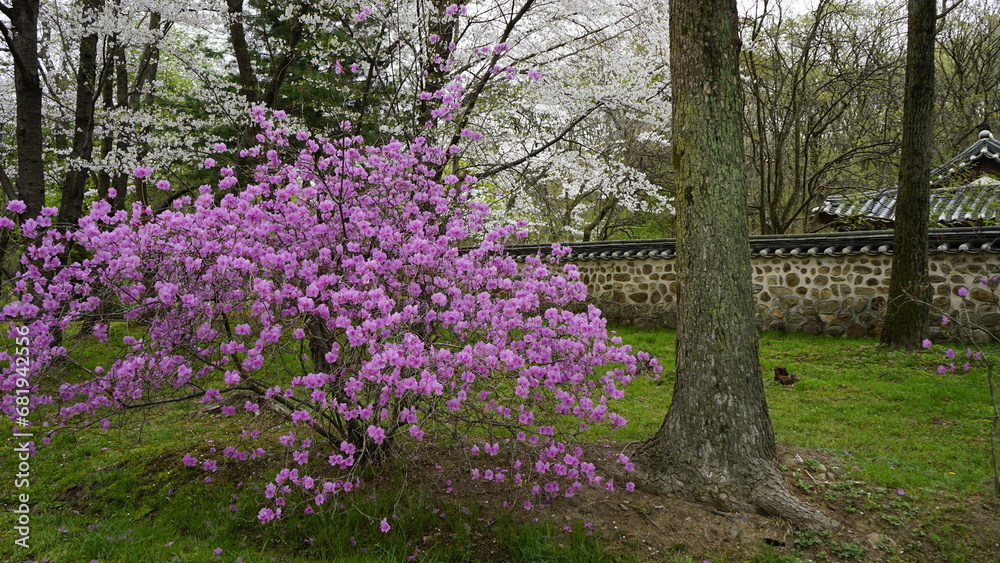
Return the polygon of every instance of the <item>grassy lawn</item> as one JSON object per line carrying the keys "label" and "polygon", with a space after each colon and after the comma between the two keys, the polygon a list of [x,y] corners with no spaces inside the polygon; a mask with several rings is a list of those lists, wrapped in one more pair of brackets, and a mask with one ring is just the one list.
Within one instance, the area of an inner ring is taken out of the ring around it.
{"label": "grassy lawn", "polygon": [[[355,498],[358,504],[309,516],[291,513],[276,524],[261,526],[256,520],[263,485],[286,460],[270,459],[223,468],[204,484],[205,473],[186,469],[177,462],[206,431],[227,423],[222,417],[194,416],[195,405],[173,405],[129,420],[107,432],[60,434],[31,460],[30,551],[14,546],[14,505],[17,462],[11,439],[2,444],[0,493],[5,509],[0,534],[0,561],[107,562],[226,561],[449,561],[566,561],[645,560],[636,550],[572,521],[558,531],[550,524],[485,512],[473,499],[453,500],[401,480],[410,467],[404,462],[378,475],[378,493]],[[761,361],[776,440],[822,453],[845,470],[839,484],[815,485],[804,476],[819,463],[808,459],[802,469],[801,491],[843,511],[879,511],[886,526],[909,530],[908,541],[935,545],[935,554],[948,553],[947,560],[991,560],[962,547],[974,531],[966,522],[967,511],[990,497],[989,427],[991,412],[985,369],[939,375],[936,368],[944,358],[944,346],[910,353],[883,350],[873,341],[765,333],[761,340]],[[593,436],[618,442],[641,441],[656,431],[670,402],[672,376],[657,381],[642,379],[632,383],[619,407],[630,423],[612,436]],[[838,560],[862,559],[874,550],[832,537],[803,535],[781,552],[762,545],[755,561]],[[659,356],[667,373],[673,370],[674,332],[627,328],[618,330],[626,342]],[[771,381],[774,366],[782,366],[802,377],[798,384],[786,387]],[[706,554],[690,550],[652,560],[701,561]],[[392,533],[380,533],[375,515],[394,514]],[[899,560],[923,560],[917,556],[899,556]],[[201,439],[202,450],[215,447]]]}
{"label": "grassy lawn", "polygon": [[[836,339],[798,334],[766,333],[760,340],[760,358],[776,440],[808,448],[830,450],[850,466],[858,466],[858,478],[880,483],[886,487],[965,494],[983,491],[991,474],[988,450],[990,407],[986,369],[974,369],[942,375],[936,369],[945,359],[946,346],[936,345],[930,349],[913,352],[884,350],[872,339]],[[670,401],[671,377],[658,382],[641,380],[630,386],[627,398],[628,439],[640,440],[656,431]],[[673,370],[673,332],[626,328],[617,332],[635,347],[648,350],[666,362],[665,372]],[[783,386],[772,380],[775,366],[782,366],[802,377],[795,386]],[[986,350],[993,358],[1000,354],[1000,348],[993,346]],[[964,346],[957,354],[964,359]]]}

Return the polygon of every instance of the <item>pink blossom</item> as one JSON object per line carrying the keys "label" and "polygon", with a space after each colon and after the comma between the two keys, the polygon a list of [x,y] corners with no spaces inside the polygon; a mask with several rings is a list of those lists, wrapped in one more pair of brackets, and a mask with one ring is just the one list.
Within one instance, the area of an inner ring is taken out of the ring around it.
{"label": "pink blossom", "polygon": [[258,517],[259,521],[263,524],[267,523],[274,519],[280,511],[276,513],[269,508],[263,508],[258,512]]}
{"label": "pink blossom", "polygon": [[367,430],[368,434],[376,444],[382,444],[386,437],[385,429],[377,426],[369,426]]}
{"label": "pink blossom", "polygon": [[7,209],[8,210],[18,214],[23,213],[27,208],[26,204],[21,200],[12,200],[8,202]]}

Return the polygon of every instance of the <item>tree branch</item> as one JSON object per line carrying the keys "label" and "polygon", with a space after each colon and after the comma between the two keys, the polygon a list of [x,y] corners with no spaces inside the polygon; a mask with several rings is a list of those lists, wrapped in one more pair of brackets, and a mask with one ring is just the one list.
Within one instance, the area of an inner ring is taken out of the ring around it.
{"label": "tree branch", "polygon": [[[466,98],[464,104],[463,112],[456,122],[455,131],[449,145],[456,145],[460,141],[460,130],[467,125],[473,110],[479,98],[486,86],[491,80],[492,74],[487,70]],[[534,3],[534,0],[526,0],[517,13],[510,19],[501,35],[499,43],[505,43],[508,39],[519,21],[525,16]],[[491,57],[488,69],[496,65],[503,53],[495,52]]]}
{"label": "tree branch", "polygon": [[2,186],[3,191],[8,201],[17,199],[17,194],[14,185],[2,167],[0,167],[0,186]]}
{"label": "tree branch", "polygon": [[580,123],[596,110],[603,106],[603,102],[599,102],[581,114],[560,131],[555,137],[551,139],[540,147],[530,152],[526,155],[514,161],[502,165],[482,173],[475,175],[480,179],[486,178],[519,165],[543,152],[553,145],[560,141]]}
{"label": "tree branch", "polygon": [[957,0],[950,6],[946,6],[946,0],[942,0],[942,8],[936,17],[940,20],[942,19],[962,4],[965,0]]}
{"label": "tree branch", "polygon": [[947,0],[942,0],[942,4],[941,11],[937,14],[936,18],[939,22],[935,30],[935,35],[940,34],[944,30],[945,24],[944,20],[947,15],[961,5],[965,0],[957,0],[950,6],[946,6]]}

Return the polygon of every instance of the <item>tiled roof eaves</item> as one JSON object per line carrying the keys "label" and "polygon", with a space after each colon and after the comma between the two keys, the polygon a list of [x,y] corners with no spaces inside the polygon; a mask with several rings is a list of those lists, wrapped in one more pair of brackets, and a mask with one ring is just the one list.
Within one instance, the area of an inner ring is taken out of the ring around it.
{"label": "tiled roof eaves", "polygon": [[[998,196],[1000,198],[1000,182],[992,184],[972,184],[951,188],[938,188],[931,190],[930,203],[932,220],[942,223],[972,221],[985,219],[989,220],[996,216]],[[822,204],[813,210],[817,215],[821,215],[831,220],[848,217],[862,219],[871,222],[881,222],[888,223],[894,220],[894,209],[896,201],[896,189],[889,190],[876,190],[860,193],[852,197],[841,195],[832,195],[827,197]]]}
{"label": "tiled roof eaves", "polygon": [[938,181],[954,174],[982,159],[988,159],[1000,163],[1000,142],[990,134],[981,134],[979,139],[969,147],[945,163],[931,171],[932,177]]}
{"label": "tiled roof eaves", "polygon": [[[751,256],[786,258],[814,256],[869,255],[891,255],[893,246],[893,231],[855,231],[854,232],[781,235],[759,235],[750,237],[749,246]],[[611,241],[561,244],[572,249],[566,260],[573,261],[632,259],[670,259],[676,255],[676,239],[652,239],[647,240]],[[1000,254],[1000,227],[965,227],[959,228],[931,229],[928,252],[932,254],[939,253],[987,253]],[[508,245],[507,253],[520,258],[533,254],[548,254],[552,244]]]}

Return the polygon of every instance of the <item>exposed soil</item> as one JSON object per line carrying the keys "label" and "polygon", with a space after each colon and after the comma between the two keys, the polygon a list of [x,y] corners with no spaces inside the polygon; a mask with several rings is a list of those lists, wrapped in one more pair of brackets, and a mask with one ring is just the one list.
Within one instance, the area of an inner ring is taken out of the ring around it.
{"label": "exposed soil", "polygon": [[[583,523],[619,550],[649,555],[642,558],[657,562],[670,555],[693,557],[697,561],[746,561],[765,549],[777,556],[792,556],[815,561],[1000,561],[1000,503],[996,498],[929,501],[935,504],[905,502],[905,492],[885,491],[850,479],[829,453],[779,444],[779,461],[790,490],[841,522],[840,528],[829,533],[796,532],[786,521],[756,514],[726,514],[701,504],[618,488],[614,493],[587,487],[571,498],[561,498],[543,507],[535,506],[529,511],[514,509],[514,516],[526,521],[551,522],[557,530]],[[537,501],[537,497],[511,495],[509,487],[497,488],[469,479],[467,473],[437,467],[435,478],[451,479],[448,500],[462,506],[477,506],[487,515],[498,515],[506,503],[520,507],[526,498]],[[504,560],[504,550],[484,544],[481,554],[484,561]],[[440,538],[427,538],[430,544]],[[615,452],[627,446],[617,445]]]}

